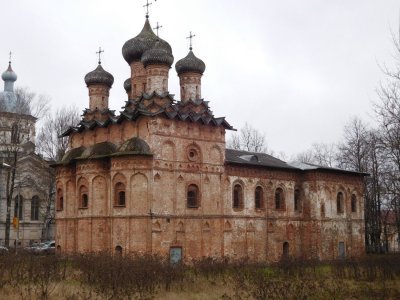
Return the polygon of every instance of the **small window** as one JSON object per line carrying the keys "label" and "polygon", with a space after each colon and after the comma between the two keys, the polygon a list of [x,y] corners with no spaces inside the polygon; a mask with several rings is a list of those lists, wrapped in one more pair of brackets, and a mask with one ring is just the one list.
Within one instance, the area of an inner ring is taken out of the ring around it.
{"label": "small window", "polygon": [[263,191],[262,187],[258,186],[255,190],[255,207],[256,209],[260,209],[264,208],[264,202]]}
{"label": "small window", "polygon": [[80,189],[80,208],[88,208],[89,203],[88,190],[86,186],[82,186]]}
{"label": "small window", "polygon": [[115,189],[115,203],[114,201],[115,206],[125,206],[126,204],[126,198],[125,185],[122,183],[120,182],[116,184]]}
{"label": "small window", "polygon": [[118,256],[122,256],[122,251],[123,251],[122,247],[118,245],[117,247],[116,245],[115,251],[115,255]]}
{"label": "small window", "polygon": [[188,186],[187,195],[187,207],[190,208],[195,208],[199,207],[199,193],[198,188],[196,185],[192,184]]}
{"label": "small window", "polygon": [[283,245],[283,253],[282,258],[284,259],[288,259],[289,257],[289,244],[288,242],[284,242]]}
{"label": "small window", "polygon": [[344,212],[344,199],[342,191],[341,193],[340,191],[337,195],[337,213],[340,214]]}
{"label": "small window", "polygon": [[63,193],[61,189],[58,189],[57,192],[57,201],[56,206],[57,210],[61,211],[62,209],[63,211]]}
{"label": "small window", "polygon": [[277,188],[275,191],[275,208],[279,210],[283,210],[285,208],[285,204],[284,201],[285,201],[284,197],[284,193],[282,188]]}
{"label": "small window", "polygon": [[39,220],[39,198],[38,196],[34,196],[31,201],[31,220],[35,220],[35,221]]}
{"label": "small window", "polygon": [[243,208],[243,190],[241,185],[240,184],[236,184],[234,187],[233,192],[233,208],[239,209]]}
{"label": "small window", "polygon": [[297,212],[301,210],[301,205],[300,194],[300,190],[298,189],[297,188],[294,192],[294,210]]}
{"label": "small window", "polygon": [[351,210],[353,213],[357,212],[357,200],[356,195],[353,194],[351,197]]}

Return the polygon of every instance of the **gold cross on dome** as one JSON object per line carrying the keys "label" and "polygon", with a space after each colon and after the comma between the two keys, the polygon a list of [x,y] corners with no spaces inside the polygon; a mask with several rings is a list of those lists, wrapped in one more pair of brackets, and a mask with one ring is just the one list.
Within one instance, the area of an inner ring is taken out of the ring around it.
{"label": "gold cross on dome", "polygon": [[10,50],[9,55],[9,63],[11,63],[12,53]]}
{"label": "gold cross on dome", "polygon": [[100,48],[102,47],[99,47],[99,51],[96,52],[96,55],[97,53],[99,57],[98,64],[101,64],[101,53],[102,53],[105,51]]}
{"label": "gold cross on dome", "polygon": [[186,38],[190,40],[190,48],[188,49],[192,50],[192,39],[197,35],[192,34],[191,30],[190,33],[189,37]]}
{"label": "gold cross on dome", "polygon": [[155,29],[157,32],[157,36],[159,36],[159,29],[160,29],[164,26],[160,25],[159,24],[157,21],[157,26],[154,28],[152,29]]}

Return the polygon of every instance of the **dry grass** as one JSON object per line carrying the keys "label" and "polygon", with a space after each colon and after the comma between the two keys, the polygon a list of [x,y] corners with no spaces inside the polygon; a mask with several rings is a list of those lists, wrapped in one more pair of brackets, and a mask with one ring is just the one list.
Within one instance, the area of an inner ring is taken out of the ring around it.
{"label": "dry grass", "polygon": [[245,261],[228,262],[224,260],[208,259],[193,262],[189,265],[171,266],[166,258],[152,255],[135,255],[123,257],[115,257],[104,254],[90,254],[64,258],[56,256],[43,257],[27,255],[18,255],[0,256],[0,299],[66,299],[71,300],[90,299],[169,299],[173,300],[222,299],[382,299],[400,299],[400,256],[371,256],[361,260],[341,261],[321,264],[317,262],[305,261],[287,261],[274,265],[251,264]]}

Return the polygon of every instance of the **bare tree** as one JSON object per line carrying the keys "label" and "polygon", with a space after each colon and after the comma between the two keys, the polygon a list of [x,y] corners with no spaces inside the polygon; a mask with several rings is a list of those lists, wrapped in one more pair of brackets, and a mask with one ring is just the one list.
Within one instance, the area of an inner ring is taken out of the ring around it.
{"label": "bare tree", "polygon": [[49,112],[50,106],[50,98],[45,95],[37,95],[25,87],[17,87],[14,93],[16,97],[16,109],[15,113],[17,114],[30,115],[38,119],[42,118]]}
{"label": "bare tree", "polygon": [[339,144],[339,166],[342,168],[359,172],[368,172],[368,166],[370,146],[369,140],[370,136],[370,132],[366,125],[359,118],[355,117],[344,127],[344,141]]}
{"label": "bare tree", "polygon": [[384,194],[385,200],[388,204],[387,210],[391,210],[395,216],[396,222],[398,241],[400,244],[400,153],[400,25],[399,32],[392,35],[395,52],[394,58],[395,60],[394,67],[390,68],[385,66],[382,68],[386,78],[385,82],[381,83],[378,89],[379,102],[375,106],[375,111],[379,124],[381,142],[385,160],[383,176],[384,190]]}
{"label": "bare tree", "polygon": [[314,164],[322,166],[331,167],[335,167],[337,164],[337,146],[334,144],[314,143],[311,148],[305,151],[294,156],[291,160],[306,163]]}
{"label": "bare tree", "polygon": [[268,147],[267,147],[265,134],[257,130],[247,123],[246,123],[244,127],[240,129],[238,133],[234,133],[231,138],[227,142],[227,148],[239,150],[244,150],[246,151],[259,153],[261,152],[268,153]]}
{"label": "bare tree", "polygon": [[43,125],[38,133],[37,138],[38,151],[47,158],[51,160],[56,161],[60,160],[64,155],[68,149],[68,138],[66,137],[60,138],[60,135],[64,132],[70,127],[79,123],[80,117],[78,108],[74,106],[64,107],[56,111],[56,113],[52,116],[47,116],[44,120]]}

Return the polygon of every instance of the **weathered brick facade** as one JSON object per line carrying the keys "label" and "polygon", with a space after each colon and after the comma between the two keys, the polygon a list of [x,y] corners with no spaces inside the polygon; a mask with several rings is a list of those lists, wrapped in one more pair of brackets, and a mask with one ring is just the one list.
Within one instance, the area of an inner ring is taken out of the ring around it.
{"label": "weathered brick facade", "polygon": [[[93,85],[100,94],[90,98],[90,104],[81,123],[64,134],[70,136],[71,149],[57,166],[57,250],[67,253],[105,250],[129,252],[145,252],[167,254],[180,249],[184,260],[209,256],[241,258],[246,257],[260,261],[277,261],[284,255],[307,258],[332,259],[340,255],[359,256],[364,253],[363,198],[362,174],[308,165],[294,166],[267,155],[225,149],[225,132],[232,127],[222,118],[215,118],[201,97],[201,77],[205,67],[200,60],[193,63],[192,50],[189,62],[182,60],[177,70],[181,80],[181,101],[175,101],[167,91],[168,73],[161,54],[144,64],[139,59],[143,53],[134,52],[136,44],[129,45],[129,40],[122,51],[131,68],[131,84],[127,92],[130,98],[120,115],[116,116],[104,106],[108,101],[109,82],[87,80],[89,91]],[[132,41],[140,44],[143,31],[152,37],[147,20],[142,33]],[[157,42],[155,37],[153,44],[146,40],[149,49]],[[147,76],[153,76],[154,80],[149,82]],[[101,94],[103,84],[104,99]]]}

